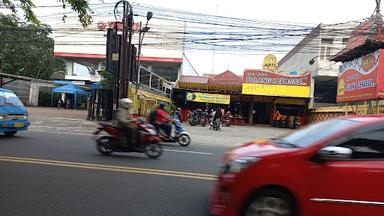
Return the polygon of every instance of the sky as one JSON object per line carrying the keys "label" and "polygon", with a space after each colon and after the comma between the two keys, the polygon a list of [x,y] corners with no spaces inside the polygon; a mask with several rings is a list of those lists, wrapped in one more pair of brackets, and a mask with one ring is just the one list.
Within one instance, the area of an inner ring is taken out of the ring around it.
{"label": "sky", "polygon": [[[191,1],[181,0],[138,0],[132,2],[159,6],[162,7],[221,16],[262,20],[276,21],[277,22],[282,21],[300,25],[311,26],[315,26],[320,23],[331,24],[359,20],[371,16],[375,8],[375,0],[262,0],[238,0],[234,1],[224,0],[195,0]],[[201,75],[205,73],[220,73],[228,69],[238,74],[242,74],[244,69],[256,69],[261,68],[262,62],[266,53],[262,53],[255,55],[227,54],[222,54],[211,51],[186,51],[186,55],[197,72]],[[56,0],[34,0],[36,5],[57,4]],[[195,74],[190,65],[185,64],[183,70],[185,74]],[[278,61],[285,55],[277,54]],[[90,3],[101,3],[97,0],[91,0]],[[105,3],[116,2],[118,1],[104,0]],[[154,19],[156,18],[156,14],[154,14]]]}

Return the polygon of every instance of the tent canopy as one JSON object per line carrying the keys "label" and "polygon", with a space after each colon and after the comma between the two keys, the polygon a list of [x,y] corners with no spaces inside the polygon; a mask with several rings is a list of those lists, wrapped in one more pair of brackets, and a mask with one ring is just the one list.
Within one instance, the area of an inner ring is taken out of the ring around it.
{"label": "tent canopy", "polygon": [[51,102],[51,106],[53,103],[53,94],[55,93],[59,93],[74,94],[74,98],[75,102],[74,105],[74,109],[78,108],[77,107],[77,96],[80,95],[88,95],[88,92],[77,86],[73,84],[67,84],[67,85],[60,87],[59,87],[52,89]]}
{"label": "tent canopy", "polygon": [[79,95],[77,94],[84,95],[88,95],[88,92],[73,84],[67,84],[67,85],[60,87],[59,87],[52,89],[52,92],[55,93],[63,93],[72,94]]}

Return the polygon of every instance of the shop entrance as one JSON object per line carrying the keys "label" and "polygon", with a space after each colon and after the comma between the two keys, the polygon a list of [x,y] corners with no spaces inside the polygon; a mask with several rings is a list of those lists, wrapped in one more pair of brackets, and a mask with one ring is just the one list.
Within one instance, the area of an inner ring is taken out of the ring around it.
{"label": "shop entrance", "polygon": [[272,107],[272,104],[268,103],[256,103],[254,104],[253,115],[253,123],[258,124],[270,124]]}

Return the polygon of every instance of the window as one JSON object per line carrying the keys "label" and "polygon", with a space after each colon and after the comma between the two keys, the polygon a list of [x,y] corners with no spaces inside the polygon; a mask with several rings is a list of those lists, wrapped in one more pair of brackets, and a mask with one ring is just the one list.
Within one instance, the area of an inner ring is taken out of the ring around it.
{"label": "window", "polygon": [[321,48],[320,59],[323,60],[328,60],[330,57],[332,52],[333,40],[334,39],[330,39],[324,38],[322,39],[321,40]]}
{"label": "window", "polygon": [[330,119],[328,120],[322,121],[318,123],[312,124],[308,126],[298,130],[282,138],[283,140],[288,142],[294,144],[299,147],[305,147],[310,146],[335,133],[346,128],[354,126],[357,122],[352,120],[342,119]]}
{"label": "window", "polygon": [[0,92],[0,106],[10,105],[11,106],[23,106],[22,102],[21,102],[15,94],[8,92]]}
{"label": "window", "polygon": [[352,154],[352,159],[384,159],[384,130],[380,129],[362,133],[358,133],[354,135],[352,135],[352,138],[345,142],[344,142],[338,146],[345,147],[352,149],[353,153]]}

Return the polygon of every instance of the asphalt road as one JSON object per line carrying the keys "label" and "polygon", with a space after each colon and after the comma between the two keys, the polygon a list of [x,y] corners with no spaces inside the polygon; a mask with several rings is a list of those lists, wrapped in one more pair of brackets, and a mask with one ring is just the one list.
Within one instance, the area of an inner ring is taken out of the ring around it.
{"label": "asphalt road", "polygon": [[213,185],[218,163],[226,148],[222,147],[201,145],[194,143],[185,148],[174,144],[164,145],[166,150],[161,158],[155,160],[149,159],[143,154],[127,153],[108,156],[101,156],[96,151],[94,142],[90,136],[67,133],[29,131],[12,138],[0,136],[0,216],[47,216],[108,215],[116,216],[123,215],[146,216],[157,215],[178,216],[183,215],[194,216],[207,215],[209,195]]}

